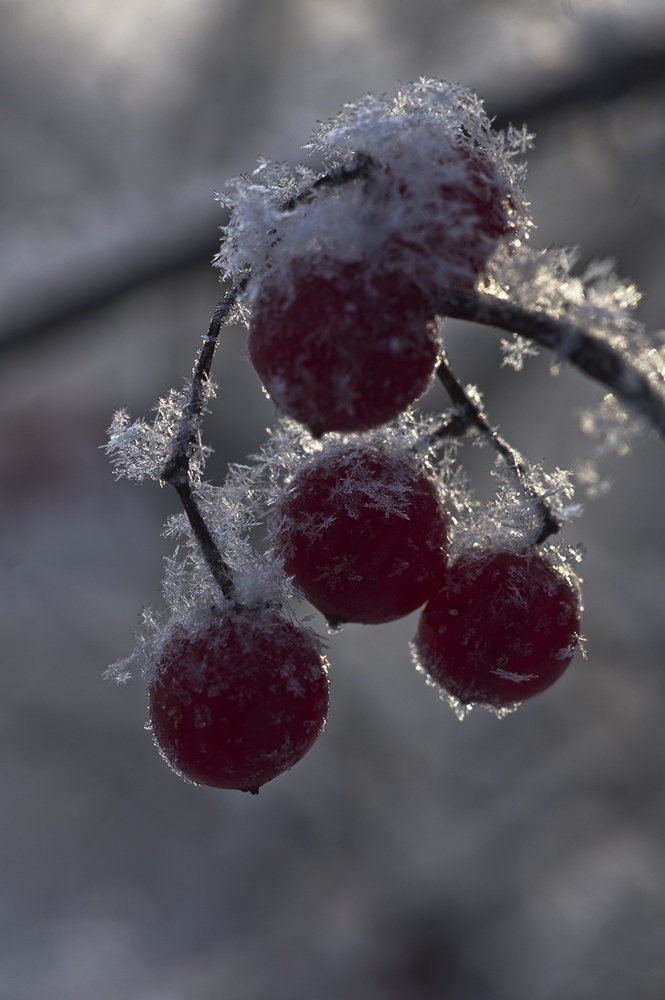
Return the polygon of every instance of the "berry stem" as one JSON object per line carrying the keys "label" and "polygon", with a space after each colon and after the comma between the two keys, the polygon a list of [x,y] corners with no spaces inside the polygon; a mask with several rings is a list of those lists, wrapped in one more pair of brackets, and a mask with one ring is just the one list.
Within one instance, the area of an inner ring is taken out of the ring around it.
{"label": "berry stem", "polygon": [[314,198],[316,191],[322,188],[331,188],[343,186],[355,180],[368,178],[377,165],[375,160],[370,156],[359,151],[351,162],[342,164],[321,175],[309,186],[290,198],[281,205],[282,211],[287,212],[291,211],[299,204],[310,202]]}
{"label": "berry stem", "polygon": [[233,600],[235,591],[231,569],[223,558],[214,540],[197,503],[192,490],[191,481],[183,481],[172,482],[179,496],[193,532],[206,563],[223,594],[229,600]]}
{"label": "berry stem", "polygon": [[234,588],[232,573],[213,538],[196,500],[190,472],[190,461],[194,449],[200,442],[200,428],[206,402],[211,368],[221,329],[236,303],[246,281],[228,291],[216,307],[193,370],[190,398],[184,409],[174,440],[172,453],[161,473],[161,481],[174,486],[179,496],[193,532],[206,563],[223,594],[229,600],[233,598]]}
{"label": "berry stem", "polygon": [[569,361],[590,377],[604,385],[621,401],[644,416],[665,439],[665,398],[655,390],[648,377],[637,369],[609,342],[565,320],[540,312],[531,312],[516,304],[484,293],[458,291],[438,304],[438,310],[442,315],[474,322],[508,331],[532,340],[556,352],[558,356]]}
{"label": "berry stem", "polygon": [[475,427],[502,458],[522,493],[535,501],[541,521],[541,528],[535,540],[535,544],[540,544],[552,535],[560,531],[561,525],[545,501],[528,481],[528,473],[521,456],[518,451],[508,444],[489,423],[483,411],[472,399],[450,366],[447,356],[443,351],[436,374],[446,390],[454,406],[454,412],[438,432],[438,436],[462,436],[471,427]]}

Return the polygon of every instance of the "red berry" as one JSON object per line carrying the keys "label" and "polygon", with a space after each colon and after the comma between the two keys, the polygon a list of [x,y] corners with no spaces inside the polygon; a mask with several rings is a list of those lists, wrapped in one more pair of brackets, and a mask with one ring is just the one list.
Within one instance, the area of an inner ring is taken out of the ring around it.
{"label": "red berry", "polygon": [[328,683],[326,666],[313,637],[272,610],[242,609],[221,614],[195,627],[176,626],[164,643],[148,687],[151,726],[155,743],[171,767],[189,781],[216,787],[252,791],[293,766],[309,750],[324,727],[328,706]]}
{"label": "red berry", "polygon": [[578,642],[579,604],[572,587],[542,556],[534,552],[518,553],[499,552],[482,559],[462,560],[451,566],[442,589],[429,600],[422,613],[415,646],[421,663],[433,680],[462,703],[483,703],[498,707],[514,704],[543,691],[559,678],[571,660]]}
{"label": "red berry", "polygon": [[275,547],[284,556],[286,573],[294,576],[297,589],[333,623],[354,622],[373,624],[394,620],[415,610],[442,584],[445,571],[446,517],[433,484],[407,461],[370,447],[346,447],[330,454],[325,452],[300,468],[278,506],[274,524]]}
{"label": "red berry", "polygon": [[359,431],[382,425],[400,414],[428,388],[436,366],[439,344],[431,322],[432,312],[418,286],[400,271],[372,271],[362,262],[346,263],[328,258],[314,262],[298,257],[290,263],[288,273],[280,272],[281,282],[270,276],[264,279],[253,308],[249,339],[249,356],[269,395],[280,409],[316,433],[332,431]]}

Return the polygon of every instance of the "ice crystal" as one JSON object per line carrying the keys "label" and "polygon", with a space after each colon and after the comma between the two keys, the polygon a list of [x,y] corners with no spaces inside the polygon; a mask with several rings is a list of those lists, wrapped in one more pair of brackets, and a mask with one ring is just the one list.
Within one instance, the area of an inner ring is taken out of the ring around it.
{"label": "ice crystal", "polygon": [[632,443],[643,435],[646,429],[644,420],[626,410],[612,394],[606,394],[596,408],[583,411],[580,420],[581,430],[594,441],[594,456],[599,457],[612,453],[622,456],[627,455],[631,448]]}
{"label": "ice crystal", "polygon": [[517,334],[512,334],[510,340],[506,338],[502,338],[500,342],[500,347],[504,354],[502,366],[508,365],[518,372],[522,370],[526,360],[530,357],[538,356],[539,352],[538,348],[528,339]]}
{"label": "ice crystal", "polygon": [[[575,276],[572,271],[578,259],[578,249],[535,249],[525,244],[500,249],[490,265],[485,287],[494,296],[514,303],[533,313],[545,313],[553,318],[566,320],[571,327],[578,327],[610,342],[621,351],[629,350],[629,344],[639,344],[640,351],[647,345],[642,342],[643,330],[631,312],[640,301],[640,294],[632,283],[622,283],[614,273],[612,261],[593,261],[581,276]],[[572,335],[560,345],[558,355],[565,359],[567,347],[573,346],[574,339]]]}
{"label": "ice crystal", "polygon": [[321,438],[313,438],[301,424],[286,418],[280,418],[262,449],[250,461],[250,465],[231,467],[230,476],[232,481],[240,475],[239,489],[246,491],[264,514],[276,503],[292,477],[303,463],[318,456],[331,456],[351,446],[387,451],[394,456],[410,462],[436,482],[442,492],[446,492],[451,464],[446,460],[440,463],[439,456],[450,452],[453,447],[437,438],[436,434],[441,418],[408,411],[391,423],[361,434],[330,433]]}
{"label": "ice crystal", "polygon": [[459,721],[463,721],[477,706],[488,711],[500,720],[515,712],[520,706],[521,702],[516,702],[507,706],[498,707],[487,703],[479,702],[465,702],[445,690],[431,675],[426,663],[423,658],[418,643],[412,639],[409,643],[410,656],[413,664],[418,673],[424,675],[426,684],[436,690],[440,699],[446,702]]}

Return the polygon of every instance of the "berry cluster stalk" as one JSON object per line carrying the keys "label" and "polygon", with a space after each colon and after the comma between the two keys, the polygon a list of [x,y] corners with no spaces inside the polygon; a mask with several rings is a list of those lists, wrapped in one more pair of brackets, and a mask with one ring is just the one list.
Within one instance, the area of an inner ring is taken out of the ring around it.
{"label": "berry cluster stalk", "polygon": [[194,496],[190,474],[190,462],[192,451],[200,439],[200,428],[205,407],[205,386],[209,382],[211,367],[221,329],[236,303],[241,289],[230,289],[216,307],[193,371],[190,399],[184,408],[180,424],[174,437],[172,453],[161,473],[161,480],[175,487],[179,496],[193,532],[207,565],[225,597],[232,601],[234,594],[234,587],[232,573],[215,542]]}
{"label": "berry cluster stalk", "polygon": [[438,433],[441,437],[448,436],[461,437],[472,427],[476,428],[504,460],[512,476],[522,493],[531,499],[535,500],[541,520],[541,529],[535,540],[536,545],[540,544],[552,535],[560,531],[561,525],[545,501],[527,481],[527,474],[521,455],[505,441],[489,423],[485,414],[474,402],[450,366],[447,355],[443,352],[436,374],[446,390],[454,406],[453,413],[445,421]]}
{"label": "berry cluster stalk", "polygon": [[[533,340],[563,356],[590,377],[603,384],[622,401],[646,417],[656,430],[665,438],[665,406],[645,375],[638,371],[609,343],[565,321],[541,313],[535,314],[514,304],[477,292],[459,292],[441,302],[441,312],[448,317],[462,319],[505,330]],[[230,289],[216,307],[193,371],[190,396],[174,438],[172,453],[161,473],[161,480],[175,488],[207,565],[225,597],[232,600],[234,596],[233,576],[217,545],[196,501],[189,470],[191,454],[200,439],[200,429],[205,406],[205,386],[209,381],[212,362],[221,331],[249,278],[249,273],[236,288]],[[471,398],[443,353],[436,374],[450,396],[454,410],[441,427],[438,435],[461,437],[471,428],[478,430],[502,457],[521,491],[536,502],[542,525],[534,544],[540,544],[560,530],[560,523],[544,500],[529,483],[521,455],[490,424],[484,412]],[[315,186],[337,186],[366,175],[373,165],[370,157],[359,157],[351,166],[321,176]],[[314,184],[284,205],[286,211],[310,196]]]}

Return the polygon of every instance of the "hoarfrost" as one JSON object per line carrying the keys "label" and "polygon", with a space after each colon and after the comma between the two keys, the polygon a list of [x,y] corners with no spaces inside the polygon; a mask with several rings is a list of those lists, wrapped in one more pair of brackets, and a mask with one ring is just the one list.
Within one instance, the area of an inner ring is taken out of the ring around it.
{"label": "hoarfrost", "polygon": [[612,454],[622,457],[629,453],[634,443],[644,438],[648,429],[645,420],[634,413],[626,410],[612,394],[606,394],[595,408],[584,411],[580,417],[580,429],[590,439],[592,446],[591,454],[582,459],[578,464],[576,470],[576,478],[588,497],[592,499],[604,495],[611,487],[611,480],[600,472],[600,462]]}
{"label": "hoarfrost", "polygon": [[[124,477],[140,482],[146,479],[161,480],[161,472],[184,435],[188,442],[190,476],[194,482],[199,482],[207,459],[212,450],[202,445],[200,438],[200,422],[206,407],[195,424],[187,410],[191,394],[191,386],[187,385],[181,390],[171,389],[167,395],[159,400],[154,409],[156,414],[153,421],[138,420],[132,423],[128,412],[125,408],[116,412],[108,432],[109,440],[104,449],[111,458],[117,478]],[[205,403],[214,397],[216,387],[209,381],[202,388]]]}
{"label": "hoarfrost", "polygon": [[[460,469],[449,476],[448,496],[459,512],[459,516],[452,519],[450,547],[450,556],[454,559],[463,553],[495,551],[519,551],[534,541],[542,529],[544,504],[560,525],[582,514],[581,504],[570,503],[574,493],[571,472],[558,468],[548,473],[541,464],[530,464],[520,455],[520,478],[501,455],[497,455],[493,470],[498,486],[493,500],[483,506],[474,500],[464,474]],[[478,434],[477,443],[482,446],[490,443]]]}
{"label": "hoarfrost", "polygon": [[[629,353],[634,360],[653,345],[631,313],[642,297],[633,283],[622,283],[614,272],[614,261],[595,261],[578,277],[571,272],[580,256],[577,248],[551,249],[536,249],[524,244],[516,243],[509,247],[501,246],[489,266],[484,288],[491,295],[520,306],[531,313],[543,313],[553,318],[566,320],[571,327],[577,327],[608,341],[620,351]],[[559,360],[565,360],[567,349],[575,346],[573,335],[560,345],[557,354]]]}

